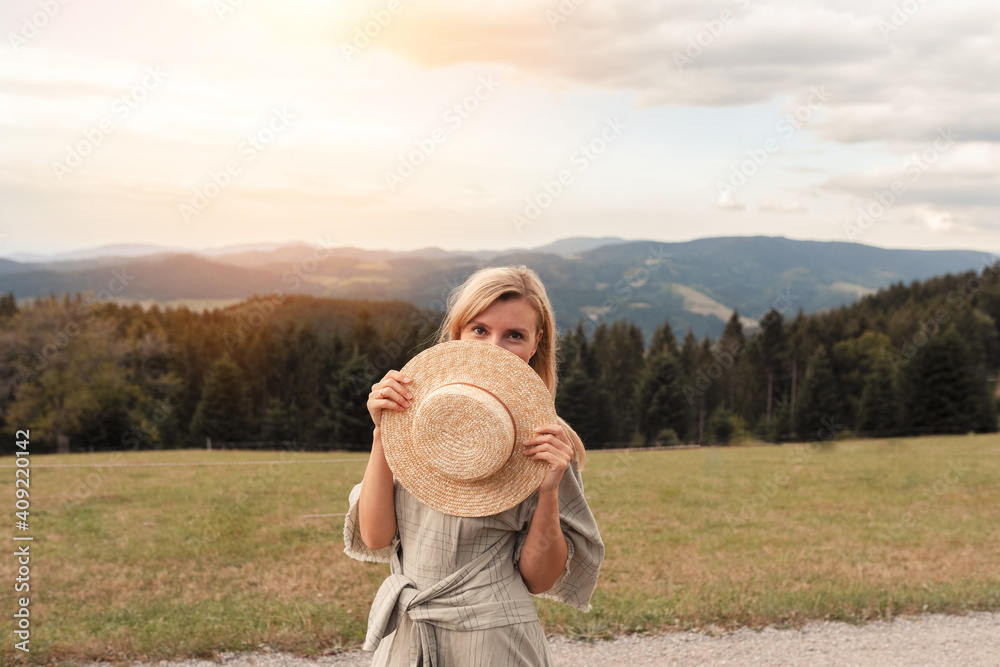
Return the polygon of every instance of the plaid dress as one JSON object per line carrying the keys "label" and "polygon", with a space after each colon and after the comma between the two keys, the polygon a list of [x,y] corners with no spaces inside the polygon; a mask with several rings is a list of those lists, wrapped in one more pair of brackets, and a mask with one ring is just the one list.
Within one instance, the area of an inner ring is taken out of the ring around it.
{"label": "plaid dress", "polygon": [[[518,570],[519,557],[537,504],[537,490],[516,507],[491,516],[471,518],[446,515],[424,506],[396,481],[394,499],[398,533],[390,546],[372,551],[362,542],[357,514],[361,483],[352,488],[344,530],[345,553],[355,559],[372,562],[389,562],[391,574],[380,587],[371,608],[364,650],[375,651],[372,666],[475,667],[513,667],[554,664],[532,598]],[[582,480],[575,461],[570,462],[559,486],[560,524],[569,551],[565,569],[551,589],[537,596],[562,602],[588,612],[605,550],[596,522],[584,496]]]}

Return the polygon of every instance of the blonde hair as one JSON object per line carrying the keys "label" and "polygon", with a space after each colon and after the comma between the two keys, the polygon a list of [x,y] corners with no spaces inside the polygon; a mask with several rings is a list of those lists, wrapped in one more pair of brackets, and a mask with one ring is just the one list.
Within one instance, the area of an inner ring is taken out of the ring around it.
{"label": "blonde hair", "polygon": [[[523,298],[531,305],[537,314],[536,332],[539,336],[537,348],[528,363],[538,374],[555,399],[558,381],[556,358],[558,338],[553,310],[543,284],[535,271],[523,265],[480,268],[448,295],[446,313],[439,330],[437,343],[460,339],[462,330],[474,318],[498,299]],[[579,471],[584,468],[586,453],[582,440],[573,428],[561,417],[556,416],[575,451]]]}

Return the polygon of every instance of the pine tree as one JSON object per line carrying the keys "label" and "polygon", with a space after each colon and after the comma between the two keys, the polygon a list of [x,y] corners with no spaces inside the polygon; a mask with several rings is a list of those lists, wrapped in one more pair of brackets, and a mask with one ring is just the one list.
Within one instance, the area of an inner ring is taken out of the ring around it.
{"label": "pine tree", "polygon": [[678,356],[662,352],[650,354],[647,360],[647,365],[640,377],[635,396],[635,402],[637,413],[637,427],[647,445],[652,445],[663,429],[672,428],[684,440],[687,418],[687,403],[682,390],[682,370]]}
{"label": "pine tree", "polygon": [[774,408],[771,421],[767,433],[767,438],[769,442],[780,443],[789,441],[793,439],[793,414],[791,408],[790,401],[784,397],[778,401]]}
{"label": "pine tree", "polygon": [[217,359],[208,370],[203,386],[200,399],[191,422],[190,431],[193,438],[203,441],[205,437],[210,437],[213,441],[234,442],[244,442],[249,436],[249,408],[247,392],[243,382],[241,371],[227,354]]}
{"label": "pine tree", "polygon": [[700,443],[704,442],[706,411],[706,384],[710,382],[710,378],[705,377],[699,386],[698,371],[700,367],[701,352],[692,328],[689,328],[679,354],[683,383],[682,389],[688,409],[688,424],[686,430],[689,440],[693,439]]}
{"label": "pine tree", "polygon": [[886,436],[895,434],[901,426],[902,418],[902,405],[896,379],[887,356],[881,356],[874,360],[871,372],[866,377],[860,400],[857,428],[859,434],[878,436]]}
{"label": "pine tree", "polygon": [[713,444],[725,445],[729,444],[734,434],[733,413],[724,405],[720,405],[714,410],[709,418],[707,427],[709,442]]}
{"label": "pine tree", "polygon": [[601,448],[611,439],[611,422],[609,412],[609,396],[602,386],[586,375],[581,365],[576,365],[565,378],[561,378],[556,396],[556,412],[571,425],[588,447]]}
{"label": "pine tree", "polygon": [[378,378],[373,378],[368,375],[369,363],[355,348],[351,356],[336,368],[333,379],[326,386],[329,403],[321,403],[322,415],[317,424],[318,437],[326,439],[347,449],[364,449],[370,446],[374,424],[367,409],[367,402],[371,386]]}
{"label": "pine tree", "polygon": [[796,437],[805,440],[821,439],[830,436],[828,425],[836,422],[843,414],[842,404],[835,377],[825,347],[819,346],[809,359],[800,395],[798,398],[794,417]]}
{"label": "pine tree", "polygon": [[786,339],[784,330],[783,317],[777,309],[773,308],[762,318],[762,333],[760,337],[763,365],[766,376],[766,424],[770,423],[775,396],[782,393],[779,385],[783,378],[783,370],[786,354]]}
{"label": "pine tree", "polygon": [[979,424],[984,403],[982,394],[988,390],[972,362],[968,344],[952,325],[944,332],[929,338],[904,367],[905,424],[915,434],[932,433],[964,433],[975,429]]}
{"label": "pine tree", "polygon": [[279,398],[272,397],[262,419],[262,440],[272,442],[297,442],[302,438],[299,410],[294,400],[287,409],[285,405]]}
{"label": "pine tree", "polygon": [[654,354],[665,353],[676,357],[679,352],[677,342],[671,326],[668,320],[664,320],[664,322],[655,329],[649,349],[649,354]]}
{"label": "pine tree", "polygon": [[18,309],[16,304],[16,300],[13,292],[12,291],[0,298],[0,321],[17,313]]}
{"label": "pine tree", "polygon": [[746,341],[738,310],[734,310],[726,325],[718,342],[716,356],[724,362],[726,367],[723,375],[720,379],[723,394],[727,408],[734,409],[736,401],[736,377],[738,360],[742,354]]}
{"label": "pine tree", "polygon": [[609,407],[607,418],[609,423],[608,442],[626,443],[631,441],[635,428],[632,396],[644,363],[642,332],[636,324],[617,320],[610,327],[603,323],[594,332],[592,348],[598,372],[595,382],[604,394]]}

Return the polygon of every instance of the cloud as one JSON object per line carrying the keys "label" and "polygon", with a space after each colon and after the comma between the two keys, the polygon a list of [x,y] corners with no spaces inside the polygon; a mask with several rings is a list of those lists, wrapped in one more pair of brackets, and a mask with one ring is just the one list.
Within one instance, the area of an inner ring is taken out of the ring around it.
{"label": "cloud", "polygon": [[827,110],[812,128],[823,138],[834,142],[913,141],[930,137],[939,126],[961,120],[964,140],[1000,141],[1000,88],[982,83],[1000,79],[1000,7],[988,2],[963,2],[920,6],[901,20],[898,4],[890,1],[831,3],[781,0],[658,3],[588,1],[552,26],[545,13],[560,10],[557,3],[539,5],[524,2],[473,4],[458,0],[448,0],[422,6],[401,19],[377,44],[429,69],[472,62],[499,63],[552,87],[633,91],[638,105],[734,105],[766,102],[787,95],[789,110],[803,101],[812,85],[826,85],[831,94]]}
{"label": "cloud", "polygon": [[738,211],[746,209],[744,205],[735,201],[730,191],[726,190],[720,193],[715,203],[716,208],[724,210]]}
{"label": "cloud", "polygon": [[1000,145],[986,141],[963,144],[955,144],[947,150],[937,151],[933,143],[908,151],[898,163],[829,179],[820,186],[825,191],[853,195],[864,208],[877,202],[886,207],[886,217],[904,224],[919,224],[933,231],[973,231],[977,229],[1000,229],[997,213],[1000,208]]}
{"label": "cloud", "polygon": [[774,213],[803,213],[809,211],[801,202],[790,201],[784,201],[773,199],[765,199],[760,202],[759,209],[761,212]]}

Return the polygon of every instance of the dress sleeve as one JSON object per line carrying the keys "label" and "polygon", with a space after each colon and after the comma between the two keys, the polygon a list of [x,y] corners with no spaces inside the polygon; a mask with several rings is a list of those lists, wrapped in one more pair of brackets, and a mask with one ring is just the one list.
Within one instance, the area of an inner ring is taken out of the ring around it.
{"label": "dress sleeve", "polygon": [[391,545],[380,549],[374,550],[368,547],[362,540],[360,531],[358,503],[362,483],[357,483],[349,494],[349,509],[344,522],[344,553],[353,558],[360,561],[389,563],[398,539],[398,532]]}
{"label": "dress sleeve", "polygon": [[[582,478],[577,467],[577,462],[572,460],[566,470],[559,486],[560,525],[567,544],[568,551],[565,569],[551,589],[535,596],[562,602],[586,612],[591,610],[590,600],[596,585],[605,553],[605,548],[594,517],[584,496]],[[537,503],[537,490],[522,503],[520,522],[522,527],[517,536],[514,553],[514,563],[519,563],[520,556]]]}

